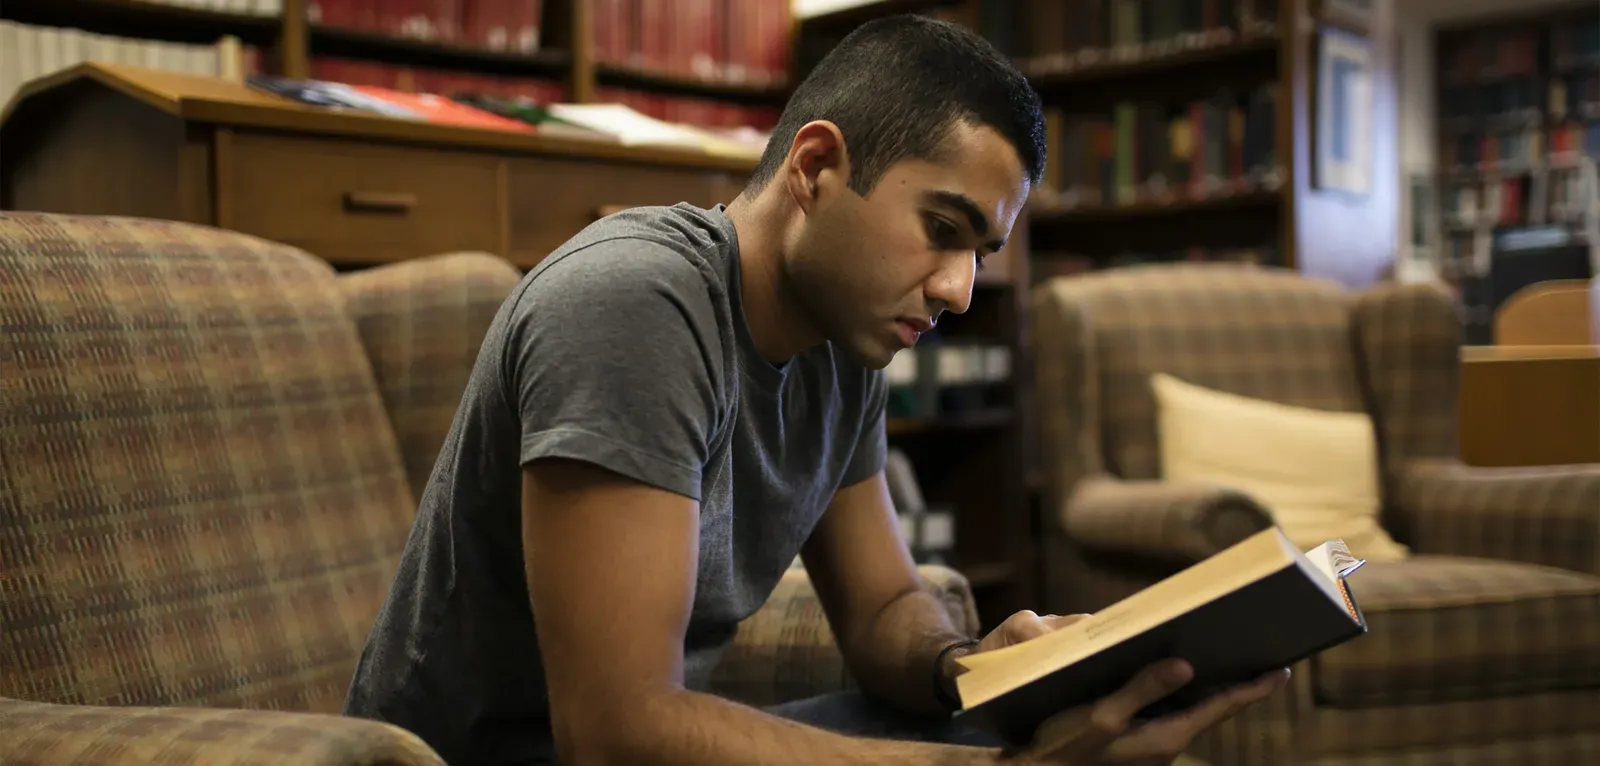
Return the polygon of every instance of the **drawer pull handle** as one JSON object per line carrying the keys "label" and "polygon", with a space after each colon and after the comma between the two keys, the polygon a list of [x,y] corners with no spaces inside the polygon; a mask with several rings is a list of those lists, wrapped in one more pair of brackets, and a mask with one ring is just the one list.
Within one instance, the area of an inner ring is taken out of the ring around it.
{"label": "drawer pull handle", "polygon": [[633,207],[633,205],[603,205],[596,209],[593,217],[597,220]]}
{"label": "drawer pull handle", "polygon": [[368,192],[345,192],[343,199],[345,209],[355,212],[407,214],[417,205],[418,200],[416,194],[402,193]]}

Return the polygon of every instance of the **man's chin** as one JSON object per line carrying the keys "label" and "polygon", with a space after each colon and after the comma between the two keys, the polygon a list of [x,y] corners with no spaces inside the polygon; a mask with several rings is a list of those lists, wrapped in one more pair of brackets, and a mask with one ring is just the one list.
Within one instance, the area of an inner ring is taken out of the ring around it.
{"label": "man's chin", "polygon": [[875,370],[881,370],[888,366],[895,356],[902,348],[897,344],[891,345],[873,340],[859,340],[855,342],[839,344],[851,361],[865,368]]}

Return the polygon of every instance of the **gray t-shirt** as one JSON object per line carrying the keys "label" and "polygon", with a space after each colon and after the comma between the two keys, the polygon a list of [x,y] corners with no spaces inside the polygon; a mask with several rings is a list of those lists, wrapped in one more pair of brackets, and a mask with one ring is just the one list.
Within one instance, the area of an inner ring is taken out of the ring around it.
{"label": "gray t-shirt", "polygon": [[884,380],[825,343],[775,367],[757,353],[740,308],[738,237],[721,206],[708,210],[681,204],[620,212],[586,228],[525,276],[500,309],[486,337],[420,506],[395,579],[363,652],[345,706],[346,714],[386,721],[418,734],[452,764],[498,764],[553,757],[545,686],[520,548],[521,467],[547,456],[580,459],[700,502],[699,558],[694,601],[684,647],[687,685],[701,690],[739,623],[763,605],[838,488],[878,473],[885,461]]}

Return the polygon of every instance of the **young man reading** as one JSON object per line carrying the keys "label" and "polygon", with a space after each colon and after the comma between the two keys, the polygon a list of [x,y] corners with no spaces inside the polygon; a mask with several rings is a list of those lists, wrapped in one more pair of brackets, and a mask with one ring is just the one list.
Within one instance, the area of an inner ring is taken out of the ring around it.
{"label": "young man reading", "polygon": [[[1039,100],[1024,78],[984,40],[956,26],[913,16],[867,23],[836,48],[797,89],[745,191],[727,206],[634,209],[597,222],[549,256],[517,286],[493,322],[428,487],[390,595],[374,627],[347,700],[347,714],[388,721],[418,734],[452,764],[805,764],[1169,763],[1197,733],[1278,687],[1282,673],[1230,692],[1176,717],[1132,723],[1135,712],[1181,686],[1191,671],[1180,663],[1151,667],[1114,696],[1051,721],[1049,741],[1026,753],[1006,754],[950,722],[955,656],[1020,642],[1071,619],[1016,614],[975,646],[952,627],[943,608],[920,589],[884,486],[884,366],[947,312],[965,312],[980,262],[1001,247],[1046,159]],[[707,678],[740,621],[760,608],[796,554],[800,554],[861,692],[759,710],[704,693]]]}

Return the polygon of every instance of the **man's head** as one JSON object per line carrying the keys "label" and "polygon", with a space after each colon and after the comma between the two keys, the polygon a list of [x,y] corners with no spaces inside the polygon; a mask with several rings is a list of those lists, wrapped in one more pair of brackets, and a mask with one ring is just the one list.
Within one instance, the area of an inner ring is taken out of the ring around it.
{"label": "man's head", "polygon": [[881,367],[945,311],[964,312],[970,301],[975,267],[1005,241],[1032,185],[1038,182],[1045,160],[1044,129],[1039,99],[1022,74],[982,37],[956,25],[916,16],[900,16],[866,23],[837,45],[796,89],[743,196],[777,198],[788,211],[780,248],[783,287],[816,331],[866,366]]}

